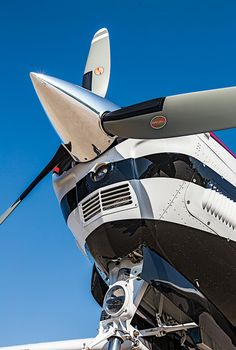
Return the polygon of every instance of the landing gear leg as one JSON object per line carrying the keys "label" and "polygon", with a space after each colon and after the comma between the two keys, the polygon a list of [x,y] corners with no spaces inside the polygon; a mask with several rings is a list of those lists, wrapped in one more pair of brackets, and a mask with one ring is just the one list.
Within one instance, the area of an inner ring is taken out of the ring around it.
{"label": "landing gear leg", "polygon": [[108,346],[108,350],[119,350],[121,349],[121,345],[123,341],[122,340],[121,338],[117,337],[113,336],[115,337],[110,337],[112,338],[108,339],[109,344]]}
{"label": "landing gear leg", "polygon": [[140,343],[139,349],[148,350],[143,344],[136,339],[135,335],[135,330],[131,323],[134,316],[146,290],[148,284],[139,277],[142,269],[142,260],[139,256],[136,261],[131,261],[131,259],[123,259],[112,262],[109,267],[109,278],[110,286],[108,291],[105,296],[104,301],[103,310],[100,323],[99,333],[92,343],[90,343],[88,347],[90,350],[97,346],[97,344],[107,340],[108,344],[108,350],[120,350],[122,345],[122,349],[130,349]]}
{"label": "landing gear leg", "polygon": [[134,262],[127,258],[112,262],[109,267],[109,278],[110,286],[104,298],[103,309],[100,323],[99,332],[96,338],[85,347],[85,350],[89,350],[102,349],[104,344],[108,345],[108,350],[123,350],[133,349],[138,350],[148,350],[145,340],[148,337],[162,337],[170,333],[185,333],[188,329],[195,328],[197,325],[193,322],[182,324],[166,324],[161,321],[161,315],[163,311],[163,298],[161,298],[157,318],[157,326],[149,329],[135,329],[131,323],[147,288],[148,284],[139,277],[142,269],[142,259]]}

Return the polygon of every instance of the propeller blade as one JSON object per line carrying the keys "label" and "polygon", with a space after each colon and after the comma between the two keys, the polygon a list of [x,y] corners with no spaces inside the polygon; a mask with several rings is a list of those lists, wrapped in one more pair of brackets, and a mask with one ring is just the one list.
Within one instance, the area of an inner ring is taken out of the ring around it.
{"label": "propeller blade", "polygon": [[98,95],[104,97],[106,94],[109,82],[110,74],[110,47],[109,36],[108,32],[106,28],[103,28],[96,32],[91,43],[90,49],[84,73],[83,78],[82,86],[87,89]]}
{"label": "propeller blade", "polygon": [[236,127],[236,87],[217,89],[177,95],[160,98],[141,103],[107,113],[102,116],[102,124],[104,129],[108,134],[126,138],[151,139],[165,138],[195,134]]}
{"label": "propeller blade", "polygon": [[44,177],[52,171],[54,167],[67,157],[71,157],[68,151],[64,145],[60,145],[60,146],[53,157],[45,167],[39,174],[24,191],[14,203],[0,216],[0,226],[7,218],[16,208],[23,200],[34,188]]}

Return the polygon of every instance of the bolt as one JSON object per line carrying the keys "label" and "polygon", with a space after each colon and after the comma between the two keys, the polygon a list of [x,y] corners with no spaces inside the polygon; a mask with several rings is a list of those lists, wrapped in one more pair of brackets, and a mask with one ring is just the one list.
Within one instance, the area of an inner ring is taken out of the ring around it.
{"label": "bolt", "polygon": [[137,348],[139,345],[139,341],[137,340],[133,342],[135,343],[134,344],[132,348],[130,349],[137,349]]}
{"label": "bolt", "polygon": [[195,279],[195,283],[198,288],[200,286],[199,281],[198,279]]}

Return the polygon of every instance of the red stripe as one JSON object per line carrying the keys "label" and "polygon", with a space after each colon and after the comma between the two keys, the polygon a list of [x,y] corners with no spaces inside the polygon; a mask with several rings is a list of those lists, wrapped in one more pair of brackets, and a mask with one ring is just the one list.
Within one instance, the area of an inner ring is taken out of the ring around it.
{"label": "red stripe", "polygon": [[236,158],[236,154],[231,151],[216,135],[212,132],[210,132],[210,136],[215,140],[227,151],[235,158]]}

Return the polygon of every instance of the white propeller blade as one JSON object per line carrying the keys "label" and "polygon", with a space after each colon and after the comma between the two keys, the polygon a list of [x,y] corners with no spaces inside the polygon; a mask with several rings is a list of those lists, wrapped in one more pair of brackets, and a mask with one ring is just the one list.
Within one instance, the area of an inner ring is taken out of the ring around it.
{"label": "white propeller blade", "polygon": [[83,80],[83,87],[87,89],[100,96],[104,97],[106,94],[109,82],[110,74],[110,46],[108,30],[105,27],[96,32],[91,43],[90,49],[84,73]]}
{"label": "white propeller blade", "polygon": [[102,118],[102,124],[105,131],[111,135],[127,138],[148,139],[155,139],[182,136],[196,134],[211,131],[227,129],[236,127],[236,87],[217,89],[177,95],[159,98],[144,102],[117,110],[106,114]]}

